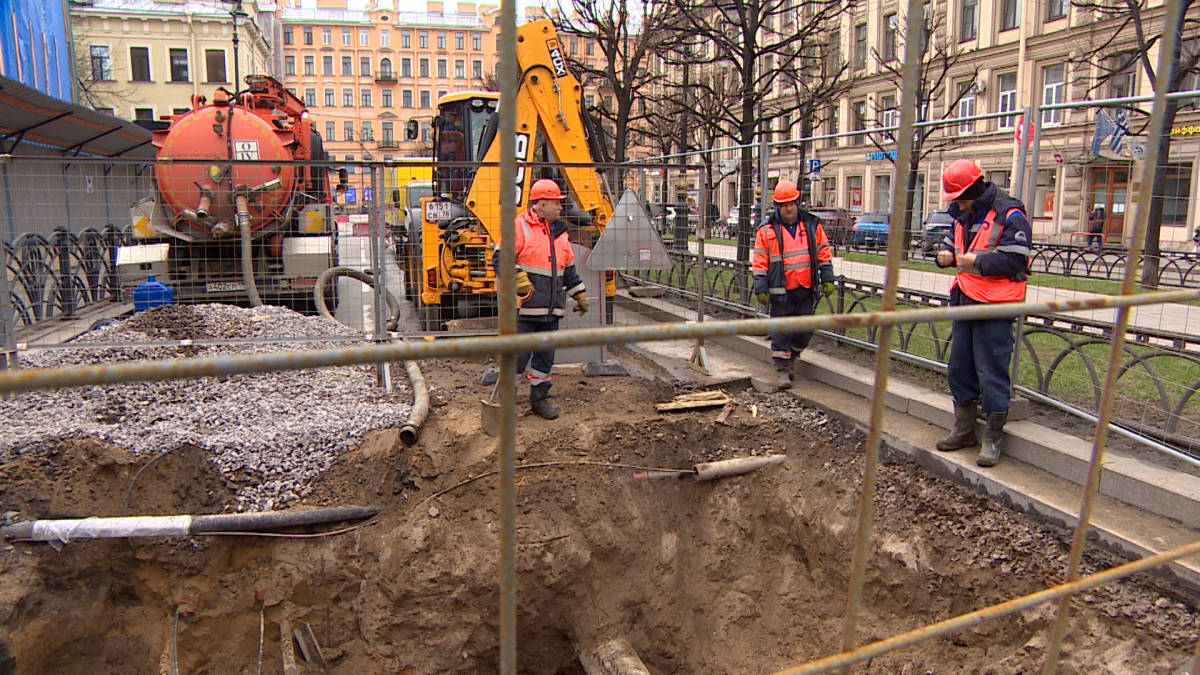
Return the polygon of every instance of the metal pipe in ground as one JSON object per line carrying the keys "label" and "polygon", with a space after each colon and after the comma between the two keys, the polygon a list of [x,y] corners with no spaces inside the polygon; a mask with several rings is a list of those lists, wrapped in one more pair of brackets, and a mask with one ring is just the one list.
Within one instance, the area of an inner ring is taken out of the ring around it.
{"label": "metal pipe in ground", "polygon": [[576,644],[576,651],[580,661],[587,675],[650,675],[650,671],[645,666],[630,643],[625,638],[617,638],[592,646],[583,646]]}

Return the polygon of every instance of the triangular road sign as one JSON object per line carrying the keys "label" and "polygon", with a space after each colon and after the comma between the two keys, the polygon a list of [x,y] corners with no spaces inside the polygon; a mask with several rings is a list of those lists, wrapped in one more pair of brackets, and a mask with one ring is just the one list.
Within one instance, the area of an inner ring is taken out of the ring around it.
{"label": "triangular road sign", "polygon": [[586,265],[590,270],[640,270],[671,269],[672,261],[644,206],[631,189],[626,189],[616,207],[612,217],[595,245]]}

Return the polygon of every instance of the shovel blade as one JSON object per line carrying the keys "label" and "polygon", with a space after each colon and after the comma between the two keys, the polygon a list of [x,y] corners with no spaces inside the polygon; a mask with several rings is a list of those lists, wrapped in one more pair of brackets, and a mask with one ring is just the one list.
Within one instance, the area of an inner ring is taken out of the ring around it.
{"label": "shovel blade", "polygon": [[499,435],[501,423],[501,406],[497,403],[491,403],[487,401],[481,401],[480,416],[481,414],[481,427],[488,436],[495,437]]}

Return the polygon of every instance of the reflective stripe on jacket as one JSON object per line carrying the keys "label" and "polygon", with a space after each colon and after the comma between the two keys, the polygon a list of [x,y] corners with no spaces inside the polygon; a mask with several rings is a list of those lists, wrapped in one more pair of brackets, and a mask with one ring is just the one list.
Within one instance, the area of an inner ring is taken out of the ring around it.
{"label": "reflective stripe on jacket", "polygon": [[[780,222],[777,209],[775,214],[758,228],[753,249],[751,270],[755,281],[755,293],[767,291],[773,295],[781,296],[799,287],[814,288],[813,268],[817,267],[819,271],[818,278],[822,281],[833,281],[832,248],[818,219],[804,212],[799,214],[794,237],[788,230],[787,226]],[[813,262],[808,237],[810,229],[815,232],[815,247],[817,260]],[[782,248],[776,233],[782,236]]]}
{"label": "reflective stripe on jacket", "polygon": [[[1025,279],[1015,280],[1003,275],[987,276],[982,275],[978,268],[965,269],[960,266],[954,279],[951,284],[951,291],[957,286],[965,295],[974,300],[987,303],[1020,302],[1025,298],[1026,284]],[[957,260],[967,252],[980,253],[990,253],[996,251],[1003,225],[995,223],[997,214],[995,209],[990,208],[972,241],[969,249],[965,248],[967,226],[962,221],[957,222],[954,231],[954,247]],[[1020,209],[1012,208],[1005,214],[1006,218],[1014,213],[1020,213]]]}
{"label": "reflective stripe on jacket", "polygon": [[[518,214],[515,221],[515,248],[517,269],[527,273],[534,288],[531,297],[522,304],[518,311],[519,316],[564,316],[566,311],[566,298],[584,292],[586,288],[575,267],[575,258],[567,232],[566,222],[560,220],[550,224],[529,209]],[[493,255],[493,265],[499,265],[499,247]]]}

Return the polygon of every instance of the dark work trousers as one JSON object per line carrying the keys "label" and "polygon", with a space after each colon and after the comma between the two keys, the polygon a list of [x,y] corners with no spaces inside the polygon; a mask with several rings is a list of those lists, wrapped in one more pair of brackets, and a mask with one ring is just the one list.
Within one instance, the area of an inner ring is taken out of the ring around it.
{"label": "dark work trousers", "polygon": [[[814,296],[813,289],[801,287],[790,290],[783,296],[771,296],[768,315],[773,318],[782,317],[814,315]],[[808,332],[800,333],[772,333],[770,343],[772,359],[778,369],[788,367],[793,356],[804,350],[810,342],[814,333]]]}
{"label": "dark work trousers", "polygon": [[[516,372],[518,377],[525,372],[527,366],[529,367],[528,380],[531,386],[551,386],[550,375],[555,360],[555,350],[550,349],[533,352],[525,352],[518,354],[516,364]],[[560,318],[556,317],[519,318],[517,322],[518,334],[542,332],[552,332],[558,330]]]}
{"label": "dark work trousers", "polygon": [[952,339],[948,365],[948,382],[955,403],[960,406],[981,400],[982,413],[1008,412],[1010,400],[1010,360],[1014,349],[1013,318],[969,321],[954,321],[952,325]]}

